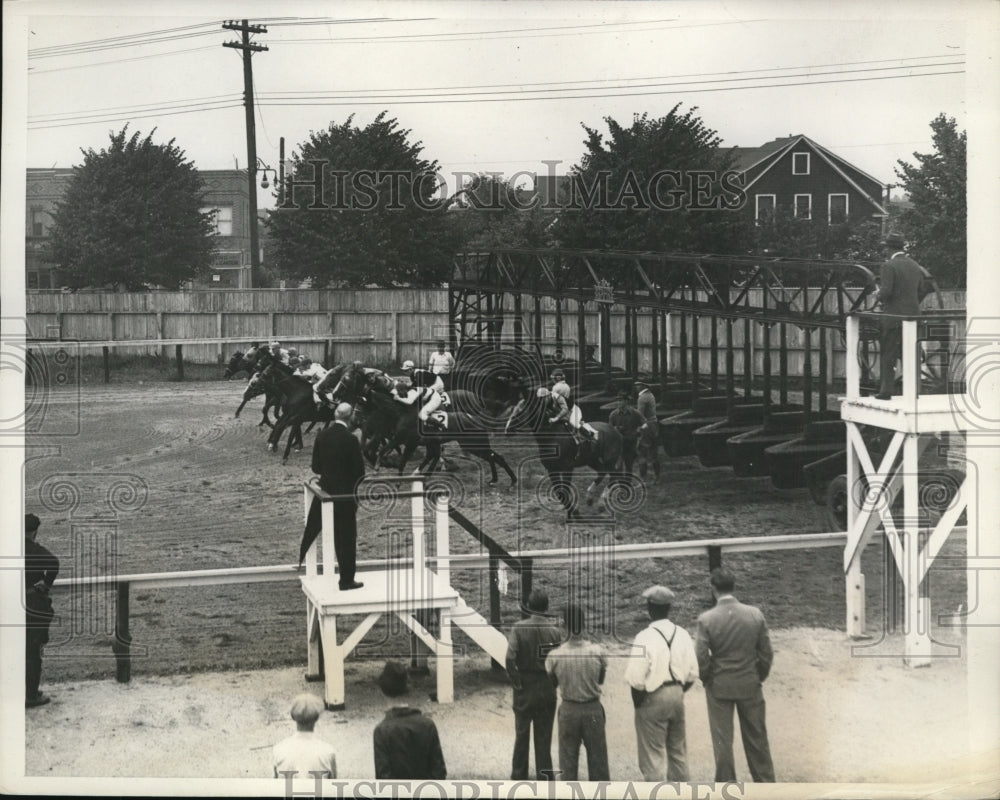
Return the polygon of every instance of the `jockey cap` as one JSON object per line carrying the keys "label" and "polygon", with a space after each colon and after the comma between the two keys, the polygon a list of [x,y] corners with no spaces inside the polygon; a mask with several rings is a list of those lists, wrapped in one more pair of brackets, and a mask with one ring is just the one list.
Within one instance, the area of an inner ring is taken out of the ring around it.
{"label": "jockey cap", "polygon": [[402,365],[402,370],[406,371],[415,369],[415,363],[411,360],[405,360]]}

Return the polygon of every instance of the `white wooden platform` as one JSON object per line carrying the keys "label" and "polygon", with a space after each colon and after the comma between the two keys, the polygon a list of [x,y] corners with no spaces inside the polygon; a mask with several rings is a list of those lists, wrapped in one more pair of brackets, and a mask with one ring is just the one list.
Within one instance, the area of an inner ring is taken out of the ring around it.
{"label": "white wooden platform", "polygon": [[955,404],[961,400],[961,396],[945,395],[902,396],[895,396],[888,400],[879,400],[873,396],[840,398],[841,416],[845,421],[878,427],[884,429],[913,434],[962,431],[967,423],[967,416],[963,417],[961,406]]}

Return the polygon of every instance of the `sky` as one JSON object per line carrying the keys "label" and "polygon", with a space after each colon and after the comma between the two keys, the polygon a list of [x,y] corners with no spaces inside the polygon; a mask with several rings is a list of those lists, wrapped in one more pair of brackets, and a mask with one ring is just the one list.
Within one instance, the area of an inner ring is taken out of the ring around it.
{"label": "sky", "polygon": [[[755,146],[789,134],[805,134],[885,183],[896,183],[895,161],[932,150],[929,123],[941,112],[967,125],[967,35],[976,22],[976,3],[755,3],[730,1],[621,3],[379,2],[245,4],[237,10],[268,30],[252,39],[270,49],[252,56],[257,103],[257,155],[276,168],[282,135],[288,156],[309,134],[350,117],[362,127],[384,109],[424,145],[423,157],[438,161],[451,191],[459,187],[455,172],[540,172],[567,172],[583,155],[584,124],[605,132],[604,117],[628,124],[636,113],[662,117],[677,103],[696,112],[728,145]],[[26,163],[33,167],[70,166],[81,161],[80,149],[106,147],[109,132],[125,125],[145,133],[156,127],[156,141],[174,140],[201,169],[245,168],[247,155],[240,52],[222,45],[238,36],[220,25],[235,8],[182,2],[165,5],[55,2],[28,6]],[[273,205],[272,191],[260,191],[261,206]]]}

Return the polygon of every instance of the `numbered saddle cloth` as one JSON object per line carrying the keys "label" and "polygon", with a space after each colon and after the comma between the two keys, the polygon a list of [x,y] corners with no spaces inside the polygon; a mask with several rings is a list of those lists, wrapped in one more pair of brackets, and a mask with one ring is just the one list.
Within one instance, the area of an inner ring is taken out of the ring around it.
{"label": "numbered saddle cloth", "polygon": [[443,429],[448,429],[448,417],[447,413],[441,410],[437,410],[429,414],[429,419],[435,422]]}

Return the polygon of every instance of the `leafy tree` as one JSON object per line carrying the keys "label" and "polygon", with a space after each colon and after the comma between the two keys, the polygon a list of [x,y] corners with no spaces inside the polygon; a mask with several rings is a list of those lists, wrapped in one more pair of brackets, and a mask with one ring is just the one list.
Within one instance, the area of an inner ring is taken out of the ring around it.
{"label": "leafy tree", "polygon": [[910,253],[936,277],[941,285],[965,287],[967,266],[966,249],[966,133],[958,131],[955,119],[941,114],[930,123],[935,152],[927,154],[914,153],[916,165],[899,160],[896,173],[913,206],[900,213],[899,225],[910,246]]}
{"label": "leafy tree", "polygon": [[354,287],[370,285],[387,286],[404,284],[437,285],[449,278],[451,261],[458,244],[458,230],[446,220],[448,203],[438,199],[437,162],[423,159],[421,142],[409,143],[410,130],[403,130],[383,112],[364,129],[352,125],[353,115],[339,125],[333,123],[324,131],[312,134],[293,157],[282,206],[272,214],[268,227],[275,246],[275,263],[283,274],[298,278],[311,278],[315,285]]}
{"label": "leafy tree", "polygon": [[877,262],[883,259],[881,225],[873,220],[831,225],[824,219],[803,220],[794,218],[787,210],[779,210],[769,222],[759,224],[753,220],[744,221],[744,240],[746,251],[753,254],[767,254],[792,258],[808,258],[865,262]]}
{"label": "leafy tree", "polygon": [[457,195],[450,216],[459,230],[464,250],[498,247],[540,248],[552,244],[548,229],[556,219],[554,211],[543,209],[538,198],[533,190],[519,189],[493,174],[481,173],[471,178]]}
{"label": "leafy tree", "polygon": [[109,285],[135,291],[156,286],[177,288],[210,264],[212,248],[210,216],[199,211],[203,205],[202,182],[195,168],[173,141],[158,145],[151,140],[155,130],[143,139],[138,131],[127,137],[127,127],[110,135],[110,145],[99,152],[83,150],[84,164],[76,166],[64,198],[56,207],[50,253],[70,286]]}
{"label": "leafy tree", "polygon": [[628,128],[609,117],[604,120],[610,132],[607,140],[599,131],[584,125],[586,153],[573,171],[571,196],[554,229],[561,245],[576,248],[729,252],[736,246],[741,227],[734,211],[740,196],[722,181],[724,174],[732,168],[732,154],[720,148],[721,139],[695,115],[696,107],[682,114],[678,103],[667,115],[657,119],[637,114]]}

